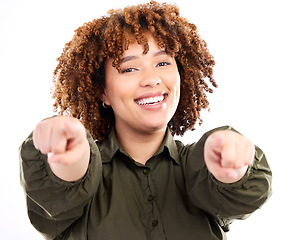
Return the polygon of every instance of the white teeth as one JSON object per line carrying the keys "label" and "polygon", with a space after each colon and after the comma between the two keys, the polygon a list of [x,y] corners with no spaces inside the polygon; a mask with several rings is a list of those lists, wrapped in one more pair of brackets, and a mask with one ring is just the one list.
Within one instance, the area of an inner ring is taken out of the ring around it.
{"label": "white teeth", "polygon": [[159,96],[147,98],[140,99],[135,102],[138,103],[140,105],[155,104],[160,102],[164,100],[165,96],[163,95],[161,96]]}

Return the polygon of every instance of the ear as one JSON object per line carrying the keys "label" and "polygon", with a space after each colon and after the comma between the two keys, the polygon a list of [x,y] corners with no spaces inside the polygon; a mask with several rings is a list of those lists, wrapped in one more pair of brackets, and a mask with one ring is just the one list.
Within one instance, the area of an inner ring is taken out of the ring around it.
{"label": "ear", "polygon": [[107,105],[107,106],[111,105],[108,97],[106,92],[105,90],[102,96],[102,99],[103,103]]}

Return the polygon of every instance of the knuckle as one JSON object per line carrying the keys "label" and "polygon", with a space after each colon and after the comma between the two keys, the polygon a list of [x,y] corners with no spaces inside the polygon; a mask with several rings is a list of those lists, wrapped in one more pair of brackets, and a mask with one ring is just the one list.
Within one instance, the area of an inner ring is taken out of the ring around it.
{"label": "knuckle", "polygon": [[39,149],[42,154],[48,154],[50,151],[48,147],[44,146],[40,146]]}
{"label": "knuckle", "polygon": [[64,152],[63,151],[63,149],[58,145],[54,146],[51,150],[52,152],[56,154]]}
{"label": "knuckle", "polygon": [[224,158],[226,159],[222,159],[221,164],[223,167],[233,167],[235,163],[235,161],[233,159],[229,158]]}
{"label": "knuckle", "polygon": [[243,167],[245,165],[242,163],[236,163],[234,167],[237,169],[239,169]]}

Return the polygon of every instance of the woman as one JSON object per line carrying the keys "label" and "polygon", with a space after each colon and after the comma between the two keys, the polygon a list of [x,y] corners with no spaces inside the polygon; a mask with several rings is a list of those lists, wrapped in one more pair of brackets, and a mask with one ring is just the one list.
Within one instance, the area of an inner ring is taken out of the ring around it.
{"label": "woman", "polygon": [[204,42],[197,33],[196,27],[180,16],[177,6],[152,2],[109,12],[109,15],[92,21],[77,29],[73,38],[66,46],[55,71],[54,89],[55,109],[60,109],[60,116],[41,121],[21,147],[21,180],[27,196],[28,213],[33,226],[48,239],[226,239],[225,232],[232,220],[244,218],[261,206],[271,194],[271,172],[263,152],[246,138],[230,127],[225,126],[208,132],[196,143],[186,146],[172,138],[174,134],[182,135],[186,130],[193,129],[200,116],[200,111],[209,107],[206,92],[212,92],[206,80],[217,86],[213,76],[214,61]]}

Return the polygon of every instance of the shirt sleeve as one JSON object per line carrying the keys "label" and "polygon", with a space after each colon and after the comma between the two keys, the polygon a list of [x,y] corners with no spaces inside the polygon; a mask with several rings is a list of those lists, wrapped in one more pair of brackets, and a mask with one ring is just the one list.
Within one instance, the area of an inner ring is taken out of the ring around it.
{"label": "shirt sleeve", "polygon": [[190,203],[205,211],[216,219],[224,230],[228,231],[229,224],[235,219],[243,219],[247,217],[253,212],[262,206],[271,195],[272,193],[272,173],[267,161],[265,155],[259,147],[255,146],[255,153],[253,165],[249,166],[247,171],[243,178],[237,182],[230,184],[226,184],[218,181],[207,169],[204,159],[204,144],[209,135],[215,131],[220,130],[232,130],[238,132],[231,127],[225,126],[208,132],[196,143],[190,146],[186,153],[185,170],[186,186]]}
{"label": "shirt sleeve", "polygon": [[91,153],[89,166],[85,176],[80,180],[73,182],[67,182],[54,175],[47,162],[47,155],[44,155],[33,146],[32,132],[19,148],[20,156],[20,178],[21,184],[24,189],[26,197],[28,213],[31,222],[38,231],[47,239],[54,239],[62,233],[76,220],[82,216],[85,207],[97,190],[101,179],[102,166],[100,154],[97,146],[89,133],[87,131],[87,138],[90,145]]}

